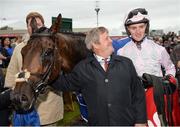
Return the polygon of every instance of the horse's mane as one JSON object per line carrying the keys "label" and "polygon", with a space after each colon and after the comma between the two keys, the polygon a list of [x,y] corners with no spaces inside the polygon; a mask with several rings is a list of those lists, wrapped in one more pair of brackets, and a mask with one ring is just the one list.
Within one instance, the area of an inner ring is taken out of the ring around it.
{"label": "horse's mane", "polygon": [[58,32],[66,35],[77,36],[82,36],[83,37],[84,36],[85,38],[86,34],[85,33],[79,32]]}
{"label": "horse's mane", "polygon": [[[68,49],[63,51],[65,52],[67,51],[67,54],[69,54],[68,57],[69,57],[68,59],[69,63],[72,67],[76,64],[81,60],[85,58],[87,55],[88,51],[85,44],[85,40],[86,34],[78,32],[79,33],[75,32],[60,32],[62,33],[57,33],[57,37],[58,36],[62,39],[61,37],[63,36],[63,39],[67,42],[63,44],[66,44],[67,47],[63,49]],[[72,64],[74,65],[71,65]]]}

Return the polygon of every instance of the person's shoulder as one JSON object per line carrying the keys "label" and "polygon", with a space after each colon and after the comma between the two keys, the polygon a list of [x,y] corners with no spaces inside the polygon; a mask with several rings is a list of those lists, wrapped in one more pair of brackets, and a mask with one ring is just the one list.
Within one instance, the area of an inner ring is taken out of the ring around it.
{"label": "person's shoulder", "polygon": [[27,43],[30,37],[31,36],[27,33],[25,34],[24,34],[22,38],[22,42],[18,44],[17,45],[15,48],[20,48],[24,47]]}
{"label": "person's shoulder", "polygon": [[28,43],[23,41],[17,45],[14,49],[14,51],[19,50],[20,50]]}
{"label": "person's shoulder", "polygon": [[79,62],[79,64],[84,65],[89,63],[95,59],[93,55],[93,53],[89,52],[91,53],[88,53],[87,57],[83,59]]}
{"label": "person's shoulder", "polygon": [[116,39],[112,39],[113,44],[118,44],[125,43],[131,41],[131,38],[127,37],[122,37],[124,38]]}
{"label": "person's shoulder", "polygon": [[[146,42],[148,42],[148,44],[156,44],[154,40],[151,38],[147,37],[143,40]],[[158,44],[157,43],[157,45],[158,45]]]}
{"label": "person's shoulder", "polygon": [[118,41],[130,41],[132,39],[129,37],[124,37],[122,38],[116,40]]}
{"label": "person's shoulder", "polygon": [[118,55],[113,55],[113,57],[112,55],[113,59],[118,60],[116,61],[122,62],[131,63],[133,61],[129,58],[124,56]]}
{"label": "person's shoulder", "polygon": [[80,61],[75,64],[74,68],[77,68],[75,69],[80,68],[84,68],[85,66],[86,65],[91,62],[92,58],[93,58],[91,54],[92,53],[88,53],[88,55],[84,58],[80,60]]}
{"label": "person's shoulder", "polygon": [[164,47],[156,43],[155,42],[154,40],[147,38],[147,42],[149,42],[146,44],[149,44],[153,46],[154,47],[159,48],[157,49],[161,48],[159,49],[164,49]]}

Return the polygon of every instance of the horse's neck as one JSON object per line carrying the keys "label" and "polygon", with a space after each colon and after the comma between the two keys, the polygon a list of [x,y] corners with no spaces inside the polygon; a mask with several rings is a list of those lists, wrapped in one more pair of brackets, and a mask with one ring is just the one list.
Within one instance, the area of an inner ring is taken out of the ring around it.
{"label": "horse's neck", "polygon": [[85,36],[79,35],[77,34],[75,35],[71,33],[72,34],[64,34],[60,33],[58,34],[60,41],[59,39],[58,44],[59,48],[58,46],[59,55],[61,56],[59,56],[62,60],[62,67],[64,71],[71,71],[74,66],[81,60],[85,58],[87,49],[84,41],[85,40]]}

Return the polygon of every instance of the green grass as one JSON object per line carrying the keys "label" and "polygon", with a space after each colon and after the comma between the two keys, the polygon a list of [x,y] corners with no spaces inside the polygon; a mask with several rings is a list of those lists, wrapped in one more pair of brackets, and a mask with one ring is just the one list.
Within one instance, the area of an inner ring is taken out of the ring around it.
{"label": "green grass", "polygon": [[58,122],[58,126],[65,126],[72,125],[72,123],[74,123],[80,116],[79,106],[76,101],[73,102],[74,106],[74,111],[72,112],[64,112],[64,118]]}

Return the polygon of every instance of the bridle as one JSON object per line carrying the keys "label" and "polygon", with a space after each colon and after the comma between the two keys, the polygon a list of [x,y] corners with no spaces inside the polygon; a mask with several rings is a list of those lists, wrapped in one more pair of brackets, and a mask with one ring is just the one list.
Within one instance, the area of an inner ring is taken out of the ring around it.
{"label": "bridle", "polygon": [[[31,101],[29,108],[30,109],[35,101],[39,94],[44,93],[44,92],[47,87],[47,84],[51,81],[49,81],[51,73],[52,72],[55,58],[54,59],[55,55],[55,50],[57,50],[57,49],[56,45],[54,45],[52,51],[53,49],[52,55],[50,57],[50,61],[49,59],[48,65],[44,66],[42,65],[43,67],[47,67],[46,71],[43,73],[42,74],[38,73],[33,73],[29,72],[26,70],[24,70],[18,73],[16,77],[17,77],[18,80],[22,80],[18,82],[23,82],[21,81],[28,83],[26,84],[31,86],[30,87],[32,90],[34,95],[32,100]],[[31,35],[30,39],[32,39],[38,37],[50,37],[53,41],[54,43],[53,34],[51,33],[35,33]],[[29,80],[30,76],[34,76],[39,77],[37,78],[41,80],[38,80],[38,81],[34,83],[33,81]],[[44,58],[40,58],[42,62],[42,60]],[[45,56],[40,56],[43,57]]]}
{"label": "bridle", "polygon": [[40,80],[34,84],[28,82],[26,82],[30,84],[32,89],[34,92],[36,99],[37,97],[40,93],[44,93],[42,92],[44,91],[46,87],[49,82],[48,83],[49,79],[49,78],[51,74],[53,65],[54,65],[54,61],[50,61],[50,64],[49,64],[47,69],[46,72],[45,72],[42,74],[35,73],[31,73],[32,76],[35,76],[40,77]]}
{"label": "bridle", "polygon": [[[32,87],[36,96],[41,92],[44,90],[47,85],[51,74],[52,68],[54,64],[55,49],[57,49],[55,45],[52,50],[53,50],[52,55],[49,61],[51,62],[49,63],[47,69],[43,74],[31,73],[31,75],[36,76],[40,75],[39,76],[41,77],[43,78],[39,78],[42,80],[40,80],[33,85]],[[33,33],[31,36],[31,38],[38,37],[48,37],[52,38],[53,42],[54,41],[53,36],[53,34],[49,32],[50,33]],[[41,56],[43,57],[45,56]],[[42,59],[44,58],[40,58]]]}

